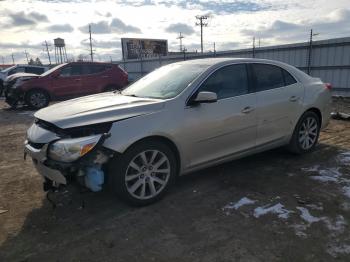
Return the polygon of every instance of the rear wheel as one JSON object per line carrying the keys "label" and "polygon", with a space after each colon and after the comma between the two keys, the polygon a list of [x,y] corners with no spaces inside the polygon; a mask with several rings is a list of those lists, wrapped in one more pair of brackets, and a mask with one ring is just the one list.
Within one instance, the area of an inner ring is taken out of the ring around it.
{"label": "rear wheel", "polygon": [[307,111],[309,112],[304,113],[298,122],[289,145],[289,150],[295,153],[300,154],[312,151],[316,145],[318,141],[320,129],[320,120],[317,114],[311,111]]}
{"label": "rear wheel", "polygon": [[170,186],[173,182],[176,175],[177,165],[174,154],[168,146],[158,141],[148,141],[137,144],[129,149],[122,155],[112,161],[109,166],[108,173],[110,187],[124,200],[133,205],[141,206],[150,204],[162,198]]}
{"label": "rear wheel", "polygon": [[36,109],[40,109],[45,107],[48,106],[50,99],[48,93],[42,90],[36,89],[38,90],[32,90],[27,93],[25,97],[25,101],[31,108]]}

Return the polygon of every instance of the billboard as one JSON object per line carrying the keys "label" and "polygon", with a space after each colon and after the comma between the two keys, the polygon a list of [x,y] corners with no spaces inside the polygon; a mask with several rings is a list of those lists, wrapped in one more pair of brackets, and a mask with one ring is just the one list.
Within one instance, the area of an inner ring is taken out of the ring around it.
{"label": "billboard", "polygon": [[168,44],[167,40],[157,39],[151,39],[129,38],[121,38],[121,42],[122,48],[123,59],[132,59],[149,58],[162,56],[166,56],[168,53]]}

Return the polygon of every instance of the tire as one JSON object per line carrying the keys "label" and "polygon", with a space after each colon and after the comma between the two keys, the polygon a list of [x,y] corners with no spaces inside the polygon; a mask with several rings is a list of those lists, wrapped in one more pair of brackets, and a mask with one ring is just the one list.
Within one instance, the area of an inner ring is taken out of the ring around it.
{"label": "tire", "polygon": [[48,105],[50,101],[50,97],[48,93],[46,91],[38,89],[36,89],[28,92],[25,96],[25,101],[28,106],[33,109],[40,109],[45,107],[48,106]]}
{"label": "tire", "polygon": [[[123,154],[111,160],[108,167],[108,178],[109,188],[117,194],[121,198],[128,203],[134,206],[143,206],[151,204],[161,199],[173,183],[177,172],[177,162],[174,153],[167,145],[156,140],[148,140],[136,144],[130,148]],[[162,171],[158,173],[156,170]]]}
{"label": "tire", "polygon": [[288,150],[296,154],[302,154],[307,153],[313,151],[318,141],[320,130],[320,126],[321,122],[318,115],[311,111],[307,111],[302,115],[297,124],[294,131],[288,147]]}

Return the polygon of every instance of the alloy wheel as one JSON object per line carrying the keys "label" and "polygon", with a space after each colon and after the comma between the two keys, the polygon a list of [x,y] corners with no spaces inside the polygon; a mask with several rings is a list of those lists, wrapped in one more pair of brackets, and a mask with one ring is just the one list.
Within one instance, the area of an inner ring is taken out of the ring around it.
{"label": "alloy wheel", "polygon": [[143,200],[152,198],[156,196],[164,189],[168,182],[170,177],[171,171],[170,163],[168,158],[165,154],[160,151],[156,150],[148,150],[140,153],[133,158],[128,165],[125,175],[125,181],[126,187],[129,193],[134,197],[138,199]]}
{"label": "alloy wheel", "polygon": [[318,132],[318,124],[317,120],[313,117],[307,117],[302,123],[302,124],[299,131],[299,143],[302,149],[307,150],[313,147],[317,140]]}
{"label": "alloy wheel", "polygon": [[46,97],[43,93],[39,92],[36,92],[30,95],[30,104],[36,108],[40,108],[45,106],[46,102]]}

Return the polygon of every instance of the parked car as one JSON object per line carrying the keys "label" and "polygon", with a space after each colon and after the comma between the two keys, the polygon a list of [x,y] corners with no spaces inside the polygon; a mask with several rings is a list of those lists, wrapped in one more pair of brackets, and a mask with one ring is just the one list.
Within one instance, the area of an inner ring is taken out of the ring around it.
{"label": "parked car", "polygon": [[25,73],[39,75],[43,73],[49,69],[49,66],[29,65],[18,64],[7,68],[1,71],[0,72],[0,96],[2,95],[5,81],[8,76],[11,76],[18,73]]}
{"label": "parked car", "polygon": [[122,89],[128,82],[128,74],[117,65],[109,63],[79,62],[65,63],[57,66],[49,70],[37,78],[28,79],[25,81],[20,81],[7,89],[6,98],[6,102],[12,106],[16,106],[19,102],[24,103],[35,109],[39,109],[47,106],[51,100],[57,100],[71,98],[108,91]]}
{"label": "parked car", "polygon": [[84,97],[56,104],[36,112],[34,124],[29,128],[25,145],[25,152],[31,156],[38,171],[45,179],[45,188],[49,189],[54,185],[67,184],[76,179],[94,191],[100,190],[105,177],[109,187],[125,200],[134,205],[147,205],[161,198],[177,176],[259,152],[286,145],[293,153],[302,154],[312,151],[317,143],[320,130],[326,126],[329,121],[331,98],[330,85],[323,83],[320,79],[311,77],[292,66],[277,61],[254,59],[213,58],[180,62],[164,66],[142,78],[119,93],[106,93]]}
{"label": "parked car", "polygon": [[9,76],[4,80],[3,85],[3,93],[6,98],[8,91],[9,90],[13,87],[11,86],[17,85],[17,86],[21,84],[21,83],[30,79],[39,77],[39,75],[31,73],[16,73]]}

